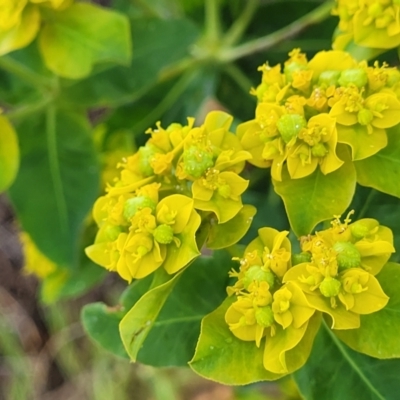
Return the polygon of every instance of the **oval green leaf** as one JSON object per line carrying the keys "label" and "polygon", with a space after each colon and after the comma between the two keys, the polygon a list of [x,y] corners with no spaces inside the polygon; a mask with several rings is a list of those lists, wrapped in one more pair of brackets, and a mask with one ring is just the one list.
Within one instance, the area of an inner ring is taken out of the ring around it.
{"label": "oval green leaf", "polygon": [[110,62],[128,65],[131,59],[131,43],[129,21],[126,16],[91,4],[81,3],[76,3],[64,11],[51,13],[51,19],[47,20],[39,35],[39,47],[47,67],[56,74],[66,78],[77,79],[82,78],[90,74],[94,64],[101,62]]}
{"label": "oval green leaf", "polygon": [[293,230],[298,237],[305,235],[310,234],[317,224],[325,220],[329,220],[335,215],[341,215],[350,204],[355,191],[356,179],[355,169],[351,163],[345,163],[341,168],[329,174],[325,175],[318,168],[313,174],[301,179],[291,179],[286,168],[283,171],[281,182],[273,180],[274,187],[277,194],[281,196],[284,202],[290,224]]}

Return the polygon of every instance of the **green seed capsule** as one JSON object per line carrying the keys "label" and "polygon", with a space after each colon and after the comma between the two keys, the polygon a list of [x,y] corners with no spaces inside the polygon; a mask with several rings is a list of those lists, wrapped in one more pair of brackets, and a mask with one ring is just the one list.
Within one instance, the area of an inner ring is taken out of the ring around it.
{"label": "green seed capsule", "polygon": [[292,254],[292,264],[293,266],[301,263],[310,262],[311,260],[311,254],[308,252],[303,252],[296,254]]}
{"label": "green seed capsule", "polygon": [[140,210],[147,207],[151,208],[153,212],[154,211],[156,207],[156,203],[150,198],[146,196],[138,196],[127,200],[126,201],[124,205],[124,216],[128,221],[131,218]]}
{"label": "green seed capsule", "polygon": [[349,69],[341,72],[338,82],[341,86],[348,87],[346,86],[354,85],[359,88],[366,86],[368,82],[368,77],[366,71],[360,68],[357,68],[353,69]]}
{"label": "green seed capsule", "polygon": [[265,328],[270,326],[272,325],[274,321],[274,317],[273,312],[270,306],[265,306],[267,307],[261,307],[256,310],[255,315],[256,320],[258,325],[259,325]]}
{"label": "green seed capsule", "polygon": [[161,244],[168,244],[172,242],[174,234],[173,235],[173,230],[170,225],[162,224],[158,226],[157,227],[153,232],[153,236],[156,241]]}
{"label": "green seed capsule", "polygon": [[318,82],[319,86],[323,87],[324,88],[332,86],[337,86],[340,73],[339,71],[331,71],[327,70],[329,71],[325,71],[320,74]]}
{"label": "green seed capsule", "polygon": [[368,235],[370,231],[370,228],[366,225],[361,222],[358,221],[352,224],[351,224],[350,228],[352,236],[356,239],[361,239]]}
{"label": "green seed capsule", "polygon": [[324,144],[320,142],[321,143],[318,143],[311,148],[311,152],[314,157],[325,157],[325,156],[328,152],[328,150]]}
{"label": "green seed capsule", "polygon": [[330,277],[325,277],[323,281],[321,283],[319,287],[321,294],[325,297],[333,297],[338,295],[340,291],[341,283],[340,281],[334,278]]}
{"label": "green seed capsule", "polygon": [[275,281],[275,277],[271,270],[265,270],[260,266],[256,265],[252,265],[246,272],[243,279],[243,284],[246,288],[250,287],[248,286],[255,281],[259,282],[264,281],[266,281],[269,285],[271,287],[274,285]]}
{"label": "green seed capsule", "polygon": [[195,146],[191,146],[184,151],[183,157],[183,161],[184,169],[185,173],[195,178],[199,178],[205,173],[208,168],[212,167],[214,163],[213,158],[212,152]]}
{"label": "green seed capsule", "polygon": [[302,115],[294,114],[286,114],[281,116],[277,123],[277,126],[283,140],[288,144],[292,138],[297,137],[300,131],[308,125],[305,119]]}
{"label": "green seed capsule", "polygon": [[142,146],[144,147],[140,147],[138,151],[139,155],[139,168],[143,175],[146,177],[153,175],[154,173],[153,169],[150,164],[151,160],[157,152],[155,148],[148,146]]}
{"label": "green seed capsule", "polygon": [[338,253],[336,258],[337,258],[338,265],[340,269],[356,268],[360,266],[361,260],[361,255],[357,249],[352,243],[348,242],[336,242],[332,248]]}

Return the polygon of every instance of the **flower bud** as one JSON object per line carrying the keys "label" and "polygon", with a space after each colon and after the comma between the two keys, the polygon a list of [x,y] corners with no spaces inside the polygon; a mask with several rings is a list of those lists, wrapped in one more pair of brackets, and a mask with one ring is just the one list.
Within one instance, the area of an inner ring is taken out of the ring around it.
{"label": "flower bud", "polygon": [[224,184],[219,186],[218,187],[218,194],[222,196],[224,198],[229,198],[231,196],[231,192],[232,192],[231,188],[228,184]]}
{"label": "flower bud", "polygon": [[311,148],[311,152],[314,157],[324,157],[328,152],[328,150],[324,144],[320,142],[321,143],[318,143]]}
{"label": "flower bud", "polygon": [[369,110],[364,108],[358,112],[357,117],[358,121],[360,124],[365,126],[370,124],[372,121],[374,117],[373,113]]}
{"label": "flower bud", "polygon": [[338,295],[340,291],[341,283],[340,281],[334,278],[330,277],[325,277],[323,281],[321,283],[319,287],[319,289],[321,293],[324,297],[333,297]]}
{"label": "flower bud", "polygon": [[214,163],[213,158],[212,152],[192,145],[184,151],[183,158],[184,169],[185,173],[195,178],[200,178],[205,172],[208,168],[212,167]]}
{"label": "flower bud", "polygon": [[283,114],[277,122],[277,126],[283,140],[288,144],[292,138],[297,137],[300,131],[307,126],[307,122],[303,116],[298,114]]}
{"label": "flower bud", "polygon": [[152,211],[154,211],[156,207],[156,204],[150,197],[146,196],[138,196],[127,200],[126,201],[124,205],[124,216],[128,221],[131,218],[140,210],[147,207],[151,208]]}
{"label": "flower bud", "polygon": [[140,147],[138,151],[139,155],[139,168],[142,174],[146,177],[150,176],[154,174],[153,168],[151,166],[151,161],[155,154],[156,154],[156,150],[152,147],[148,146],[142,146],[144,147]]}
{"label": "flower bud", "polygon": [[332,86],[337,86],[340,73],[339,71],[329,71],[329,70],[321,73],[319,77],[318,84],[323,87],[326,88]]}
{"label": "flower bud", "polygon": [[105,230],[105,234],[110,241],[113,241],[117,239],[119,235],[122,231],[121,227],[119,226],[112,225],[108,225]]}
{"label": "flower bud", "polygon": [[361,255],[357,249],[352,243],[348,242],[337,242],[333,245],[333,249],[338,253],[336,257],[338,265],[340,269],[356,268],[360,266],[361,260]]}
{"label": "flower bud", "polygon": [[353,68],[355,69],[350,69],[342,71],[339,78],[338,83],[342,86],[346,87],[352,85],[356,86],[356,87],[360,88],[367,85],[368,81],[368,77],[366,72],[364,69],[358,68]]}
{"label": "flower bud", "polygon": [[170,225],[162,224],[158,226],[157,226],[153,233],[153,236],[156,241],[161,244],[168,244],[172,242],[174,236],[173,234],[173,230]]}
{"label": "flower bud", "polygon": [[270,306],[265,306],[267,307],[261,307],[256,310],[255,315],[256,320],[257,324],[264,328],[268,327],[272,325],[274,321],[274,317],[273,312]]}
{"label": "flower bud", "polygon": [[359,240],[363,238],[368,235],[370,231],[370,227],[369,227],[361,222],[359,221],[358,221],[350,225],[350,227],[351,233],[354,238]]}
{"label": "flower bud", "polygon": [[264,281],[268,283],[269,287],[273,286],[275,281],[275,277],[273,273],[269,270],[266,270],[262,268],[263,267],[257,265],[253,265],[246,271],[243,280],[243,284],[246,289],[250,286],[249,285],[255,281],[260,282]]}

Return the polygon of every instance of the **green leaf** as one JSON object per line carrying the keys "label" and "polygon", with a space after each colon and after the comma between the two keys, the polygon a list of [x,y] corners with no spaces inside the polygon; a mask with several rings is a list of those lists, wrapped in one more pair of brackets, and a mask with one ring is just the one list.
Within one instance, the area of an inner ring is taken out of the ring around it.
{"label": "green leaf", "polygon": [[400,180],[400,142],[398,139],[400,132],[400,127],[399,125],[388,130],[388,145],[383,149],[373,156],[366,159],[354,162],[357,173],[357,182],[364,186],[371,187],[380,191],[400,198],[400,186],[398,183]]}
{"label": "green leaf", "polygon": [[213,224],[211,227],[207,243],[207,247],[211,249],[219,249],[226,248],[237,243],[247,232],[257,211],[255,207],[251,205],[245,205],[234,218],[223,224]]}
{"label": "green leaf", "polygon": [[116,67],[89,77],[72,85],[67,85],[63,91],[63,96],[68,103],[86,106],[102,106],[123,104],[135,100],[156,84],[161,72],[168,66],[180,60],[189,54],[189,46],[193,44],[198,35],[198,29],[188,20],[167,20],[146,19],[136,20],[132,27],[132,36],[135,47],[131,65],[127,67]]}
{"label": "green leaf", "polygon": [[47,67],[56,74],[63,77],[74,79],[82,78],[90,74],[94,64],[101,62],[111,62],[128,65],[131,58],[131,44],[128,18],[121,14],[90,4],[76,3],[62,12],[52,12],[50,17],[44,18],[46,22],[39,35],[39,46]]}
{"label": "green leaf", "polygon": [[132,359],[142,363],[157,366],[184,366],[192,358],[200,331],[200,323],[202,318],[217,307],[226,296],[226,289],[228,282],[228,271],[234,266],[227,252],[217,252],[211,257],[202,257],[196,260],[178,276],[178,275],[168,282],[149,291],[138,300],[145,287],[139,284],[126,291],[122,299],[124,306],[134,305],[121,322],[120,329],[122,339]]}
{"label": "green leaf", "polygon": [[6,117],[0,115],[0,192],[6,190],[14,180],[18,170],[19,164],[19,151],[17,135],[14,129]]}
{"label": "green leaf", "polygon": [[301,179],[290,179],[287,169],[283,170],[282,182],[273,180],[276,193],[282,197],[287,212],[291,227],[297,236],[307,235],[312,232],[316,225],[322,221],[330,219],[335,215],[339,215],[343,213],[350,204],[355,191],[356,179],[355,170],[352,163],[345,163],[341,168],[327,175],[323,175],[319,167],[313,174]]}
{"label": "green leaf", "polygon": [[111,308],[102,303],[92,303],[83,307],[81,314],[81,319],[85,330],[90,337],[100,345],[114,354],[124,358],[129,358],[126,352],[119,336],[118,327],[119,324],[124,312],[119,307]]}
{"label": "green leaf", "polygon": [[400,264],[388,263],[377,276],[383,290],[390,298],[389,302],[384,309],[369,315],[361,315],[361,326],[359,329],[340,331],[336,331],[336,335],[355,351],[361,352],[373,357],[384,359],[400,357],[400,344],[398,337],[400,330]]}
{"label": "green leaf", "polygon": [[316,338],[311,355],[304,367],[292,374],[303,398],[307,400],[352,400],[356,399],[369,400],[397,400],[400,389],[400,381],[397,376],[400,368],[400,360],[380,360],[355,352],[342,343],[325,324],[320,330]]}
{"label": "green leaf", "polygon": [[235,337],[231,332],[224,318],[227,309],[234,300],[231,296],[225,300],[222,305],[203,319],[201,326],[201,331],[195,354],[189,365],[196,373],[206,378],[228,385],[241,385],[264,380],[274,380],[279,378],[284,375],[275,374],[266,370],[263,365],[263,359],[264,349],[263,345],[259,348],[255,345],[254,341],[243,341]]}
{"label": "green leaf", "polygon": [[90,128],[85,117],[75,113],[60,111],[49,108],[46,114],[38,114],[24,120],[17,127],[21,149],[21,165],[16,179],[9,192],[18,217],[25,231],[29,234],[40,250],[49,258],[61,266],[72,268],[78,264],[78,254],[82,225],[98,193],[99,183],[98,162],[90,134]]}
{"label": "green leaf", "polygon": [[168,281],[150,290],[140,298],[140,299],[128,312],[121,321],[119,328],[122,341],[126,350],[132,361],[136,361],[140,350],[148,334],[152,328],[159,314],[172,290],[181,276],[183,271],[181,271]]}
{"label": "green leaf", "polygon": [[229,254],[225,252],[217,252],[211,257],[202,257],[193,262],[183,273],[166,302],[138,354],[138,362],[156,366],[185,366],[193,356],[200,331],[200,326],[202,318],[219,306],[226,296],[226,288],[228,284],[228,272],[234,265]]}

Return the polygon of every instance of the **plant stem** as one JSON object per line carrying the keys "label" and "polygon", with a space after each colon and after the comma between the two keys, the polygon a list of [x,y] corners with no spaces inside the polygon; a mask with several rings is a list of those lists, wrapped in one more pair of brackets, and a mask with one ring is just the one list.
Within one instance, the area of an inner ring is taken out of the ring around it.
{"label": "plant stem", "polygon": [[51,87],[51,82],[49,79],[42,76],[34,72],[22,64],[12,58],[8,56],[2,56],[0,59],[0,68],[20,78],[31,85],[42,90],[47,89]]}
{"label": "plant stem", "polygon": [[220,18],[219,13],[219,0],[205,0],[205,35],[208,41],[212,43],[217,42],[220,36],[221,30]]}
{"label": "plant stem", "polygon": [[247,0],[246,5],[244,9],[240,15],[228,31],[223,39],[223,46],[229,47],[233,45],[239,41],[251,21],[254,14],[258,8],[259,4],[259,0]]}
{"label": "plant stem", "polygon": [[53,100],[51,97],[44,97],[44,98],[35,102],[20,106],[5,113],[5,114],[9,119],[14,120],[23,118],[32,114],[34,114],[41,111],[49,105]]}
{"label": "plant stem", "polygon": [[302,17],[285,27],[263,37],[253,40],[231,49],[226,50],[221,56],[220,59],[225,62],[233,61],[257,52],[264,51],[274,46],[283,41],[295,36],[310,25],[320,23],[329,16],[333,5],[333,1],[328,1]]}
{"label": "plant stem", "polygon": [[239,87],[245,92],[248,97],[254,99],[256,98],[250,95],[250,90],[253,85],[252,83],[244,73],[234,64],[230,63],[230,64],[226,65],[224,69],[224,70]]}
{"label": "plant stem", "polygon": [[171,89],[165,96],[161,102],[144,118],[134,125],[131,129],[135,132],[143,132],[151,125],[166,111],[171,107],[171,104],[175,102],[179,97],[186,89],[192,80],[194,76],[192,71],[189,71],[180,78],[174,85]]}
{"label": "plant stem", "polygon": [[371,189],[360,211],[358,214],[357,219],[360,219],[364,217],[368,210],[374,198],[379,192],[374,189]]}

